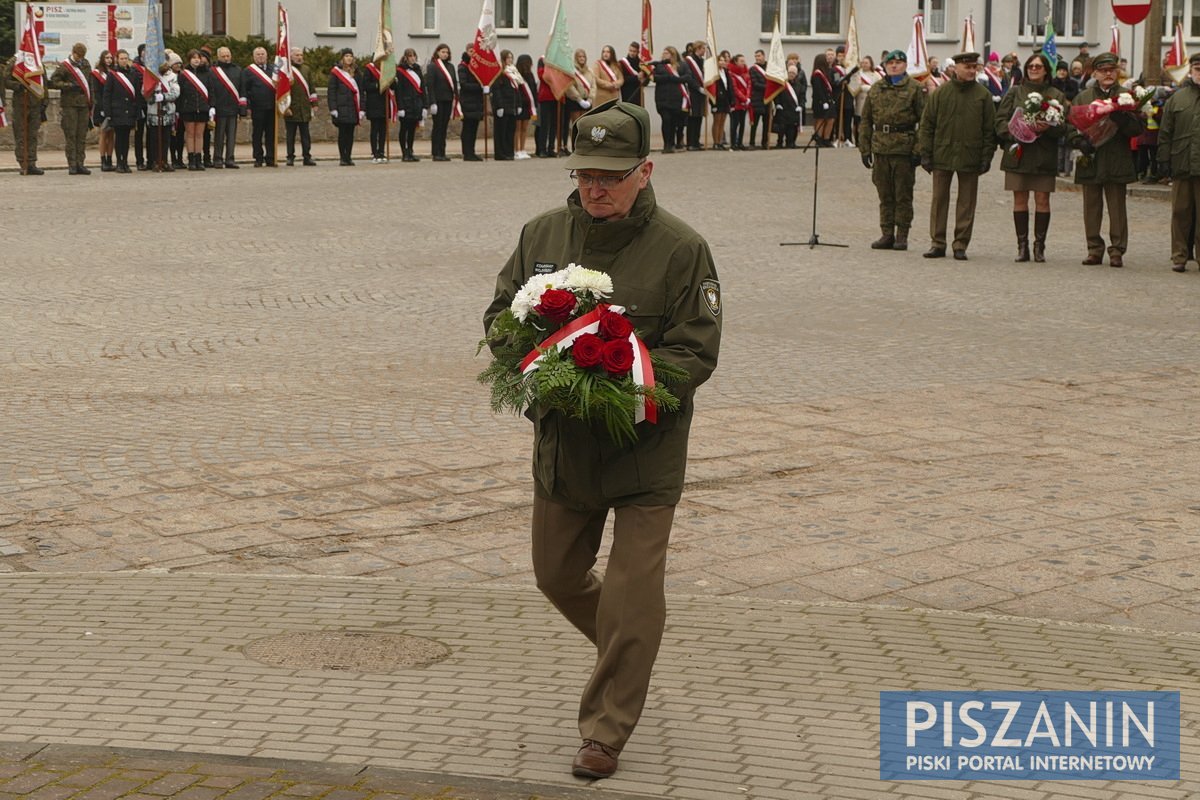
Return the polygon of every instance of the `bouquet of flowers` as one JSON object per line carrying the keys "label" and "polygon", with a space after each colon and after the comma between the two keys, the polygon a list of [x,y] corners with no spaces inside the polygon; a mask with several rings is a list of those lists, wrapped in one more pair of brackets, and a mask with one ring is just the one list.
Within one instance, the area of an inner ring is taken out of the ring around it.
{"label": "bouquet of flowers", "polygon": [[1019,143],[1033,143],[1046,128],[1062,125],[1064,115],[1062,104],[1056,99],[1046,99],[1041,93],[1031,92],[1021,107],[1016,110],[1008,124],[1008,130]]}
{"label": "bouquet of flowers", "polygon": [[1113,138],[1117,132],[1116,124],[1109,118],[1111,114],[1118,111],[1140,113],[1146,104],[1154,98],[1156,91],[1152,88],[1135,87],[1134,93],[1122,92],[1112,98],[1098,99],[1086,105],[1071,106],[1069,113],[1069,120],[1092,145],[1098,148]]}
{"label": "bouquet of flowers", "polygon": [[555,273],[533,276],[516,294],[511,305],[495,318],[476,352],[490,346],[494,361],[477,378],[490,386],[492,411],[510,410],[517,414],[534,405],[552,408],[579,420],[602,421],[611,439],[620,445],[637,440],[636,424],[645,421],[656,424],[658,410],[676,411],[680,400],[657,379],[673,384],[688,380],[688,372],[651,355],[620,307],[604,303],[614,290],[610,275],[573,264]]}

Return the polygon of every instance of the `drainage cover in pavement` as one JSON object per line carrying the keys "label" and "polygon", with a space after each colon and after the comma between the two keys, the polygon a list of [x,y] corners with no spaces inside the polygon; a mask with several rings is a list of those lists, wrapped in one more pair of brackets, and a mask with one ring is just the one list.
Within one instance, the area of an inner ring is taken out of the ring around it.
{"label": "drainage cover in pavement", "polygon": [[449,655],[449,649],[434,640],[400,634],[344,631],[324,631],[280,634],[251,642],[243,651],[246,656],[257,661],[276,666],[306,669],[331,670],[372,673],[387,673],[406,668],[426,666],[441,661]]}

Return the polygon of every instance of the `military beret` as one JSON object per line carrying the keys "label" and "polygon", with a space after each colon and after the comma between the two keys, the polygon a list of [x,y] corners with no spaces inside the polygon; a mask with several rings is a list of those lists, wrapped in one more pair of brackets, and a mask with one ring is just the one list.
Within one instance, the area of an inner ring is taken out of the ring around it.
{"label": "military beret", "polygon": [[902,61],[907,63],[907,54],[905,51],[898,49],[893,49],[885,55],[885,62],[895,60]]}
{"label": "military beret", "polygon": [[1116,54],[1109,52],[1104,52],[1092,58],[1091,67],[1094,70],[1118,66],[1119,62],[1119,58]]}

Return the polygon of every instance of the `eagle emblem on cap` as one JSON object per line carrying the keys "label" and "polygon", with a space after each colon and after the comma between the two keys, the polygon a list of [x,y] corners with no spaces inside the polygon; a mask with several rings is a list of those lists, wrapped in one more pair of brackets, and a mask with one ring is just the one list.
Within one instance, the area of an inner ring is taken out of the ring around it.
{"label": "eagle emblem on cap", "polygon": [[601,144],[604,140],[607,134],[607,129],[601,126],[594,126],[590,132],[590,139],[596,144]]}

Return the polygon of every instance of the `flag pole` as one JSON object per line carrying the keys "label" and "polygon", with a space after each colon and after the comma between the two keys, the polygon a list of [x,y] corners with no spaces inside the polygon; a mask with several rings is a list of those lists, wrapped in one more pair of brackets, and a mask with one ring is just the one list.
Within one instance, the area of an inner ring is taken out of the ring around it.
{"label": "flag pole", "polygon": [[484,136],[484,161],[488,160],[489,156],[489,149],[488,145],[490,136],[488,122],[490,114],[489,110],[490,104],[490,91],[484,95],[484,114],[483,118]]}

